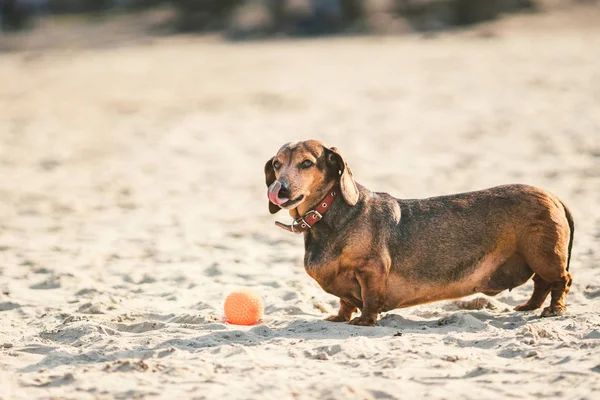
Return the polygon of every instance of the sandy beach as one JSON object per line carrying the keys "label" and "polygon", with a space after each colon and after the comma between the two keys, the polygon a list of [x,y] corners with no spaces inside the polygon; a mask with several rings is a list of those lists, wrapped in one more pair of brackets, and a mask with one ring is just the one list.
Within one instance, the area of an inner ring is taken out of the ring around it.
{"label": "sandy beach", "polygon": [[[417,35],[230,43],[211,38],[173,37],[109,48],[0,53],[0,399],[223,399],[385,399],[402,398],[477,399],[536,398],[599,399],[600,391],[600,30],[589,25],[556,27],[535,16],[519,16],[482,28],[424,37]],[[286,212],[269,215],[262,166],[285,141],[317,138],[339,149],[352,168],[356,180],[368,188],[406,198],[429,197],[517,182],[539,186],[559,196],[573,211],[576,227],[571,268],[574,283],[567,298],[568,315],[541,319],[538,311],[519,313],[511,309],[530,297],[532,282],[490,298],[482,295],[385,312],[376,328],[358,327],[322,321],[337,310],[337,299],[323,291],[303,270],[303,239],[275,227],[274,221],[291,222]],[[265,320],[251,327],[228,325],[222,317],[225,295],[239,287],[250,287],[264,297]]]}

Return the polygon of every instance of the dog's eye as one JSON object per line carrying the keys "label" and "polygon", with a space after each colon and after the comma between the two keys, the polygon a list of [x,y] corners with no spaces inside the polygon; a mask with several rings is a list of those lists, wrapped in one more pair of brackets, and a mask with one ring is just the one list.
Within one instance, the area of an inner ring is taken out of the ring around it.
{"label": "dog's eye", "polygon": [[302,169],[306,169],[311,167],[315,164],[312,161],[308,160],[304,160],[300,165],[300,166]]}
{"label": "dog's eye", "polygon": [[279,170],[281,167],[281,163],[278,161],[274,161],[273,163],[273,167],[275,170]]}

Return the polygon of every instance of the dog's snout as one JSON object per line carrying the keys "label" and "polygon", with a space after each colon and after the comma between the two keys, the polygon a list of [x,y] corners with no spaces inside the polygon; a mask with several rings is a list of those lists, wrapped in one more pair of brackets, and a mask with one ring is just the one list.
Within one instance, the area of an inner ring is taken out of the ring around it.
{"label": "dog's snout", "polygon": [[289,198],[290,192],[289,184],[286,182],[280,182],[281,184],[281,188],[279,192],[279,197],[282,198]]}
{"label": "dog's snout", "polygon": [[269,187],[267,193],[270,202],[276,205],[281,205],[289,200],[290,192],[289,185],[287,182],[283,182],[276,179]]}

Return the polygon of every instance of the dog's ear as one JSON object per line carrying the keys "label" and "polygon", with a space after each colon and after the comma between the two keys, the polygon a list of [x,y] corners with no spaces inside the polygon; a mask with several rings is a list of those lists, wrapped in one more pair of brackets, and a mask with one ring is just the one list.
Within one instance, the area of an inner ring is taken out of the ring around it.
{"label": "dog's ear", "polygon": [[354,206],[357,202],[359,198],[359,192],[351,170],[335,146],[328,149],[328,161],[337,167],[337,173],[339,176],[339,180],[342,197],[347,204]]}
{"label": "dog's ear", "polygon": [[[276,179],[275,175],[275,171],[272,164],[274,157],[271,157],[266,163],[264,167],[266,186],[269,187]],[[269,201],[268,204],[270,213],[273,214],[277,213],[281,208],[274,204]]]}

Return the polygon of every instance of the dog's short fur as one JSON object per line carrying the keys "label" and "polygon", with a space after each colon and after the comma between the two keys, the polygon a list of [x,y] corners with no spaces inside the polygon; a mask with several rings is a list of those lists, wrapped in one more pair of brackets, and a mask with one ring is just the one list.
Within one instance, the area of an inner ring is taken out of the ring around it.
{"label": "dog's short fur", "polygon": [[[522,311],[540,308],[550,293],[552,303],[542,311],[542,316],[562,315],[566,310],[565,299],[572,282],[569,265],[574,229],[573,220],[569,209],[555,196],[541,189],[524,185],[506,185],[473,192],[423,199],[401,200],[384,193],[372,192],[355,182],[350,169],[336,148],[329,148],[318,141],[309,141],[285,144],[265,165],[266,185],[271,186],[276,180],[288,186],[289,201],[279,206],[269,202],[270,213],[275,213],[282,208],[288,209],[294,219],[310,210],[338,184],[343,199],[337,199],[322,219],[304,234],[306,271],[326,291],[340,298],[340,312],[327,320],[369,326],[376,324],[379,312],[440,300],[457,298],[481,292],[490,296],[521,285],[533,277],[534,290],[530,300],[514,309]],[[361,310],[360,317],[350,319],[357,309]]]}

